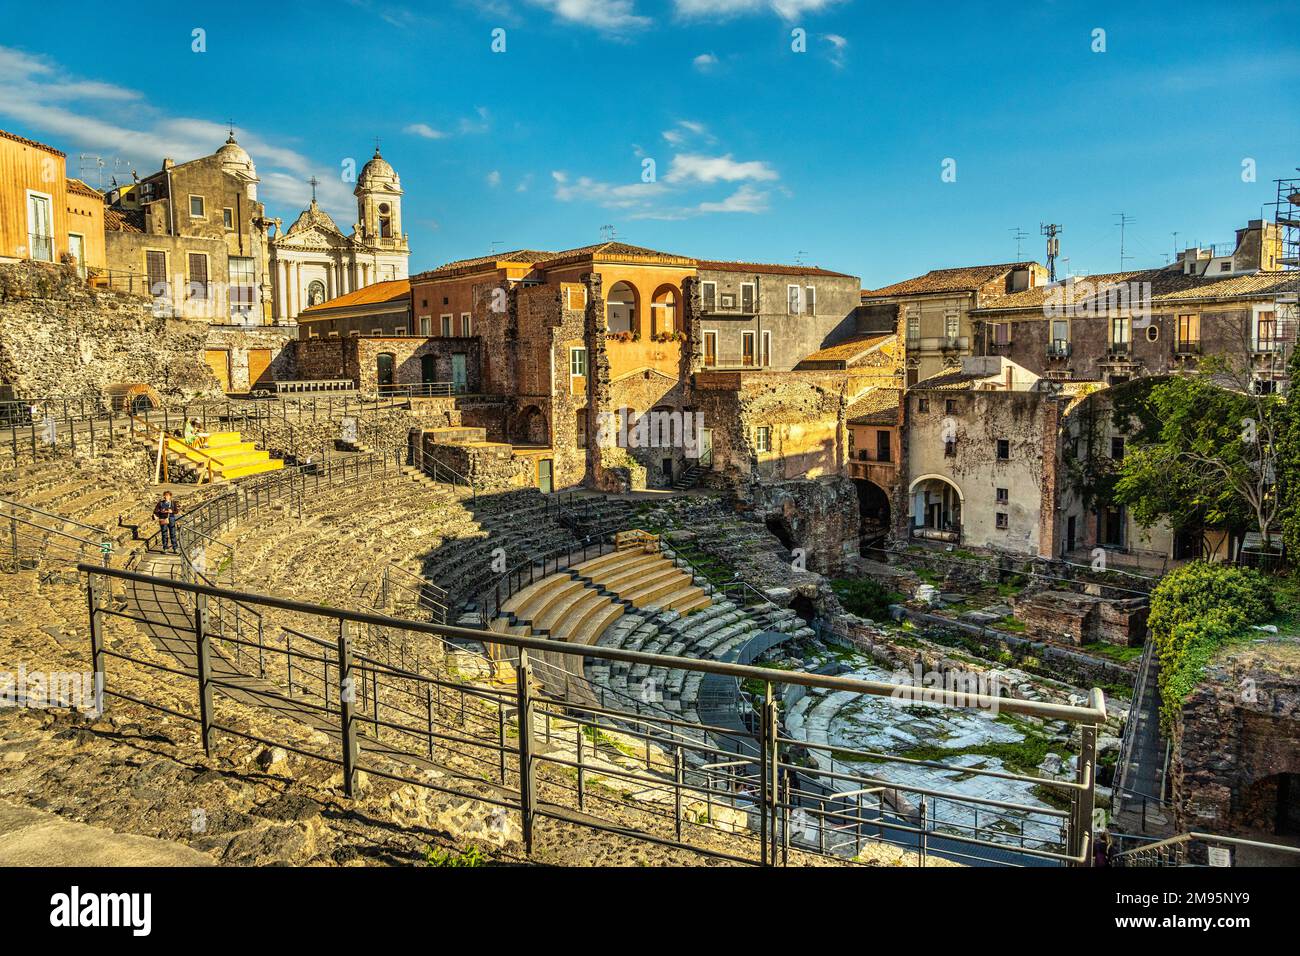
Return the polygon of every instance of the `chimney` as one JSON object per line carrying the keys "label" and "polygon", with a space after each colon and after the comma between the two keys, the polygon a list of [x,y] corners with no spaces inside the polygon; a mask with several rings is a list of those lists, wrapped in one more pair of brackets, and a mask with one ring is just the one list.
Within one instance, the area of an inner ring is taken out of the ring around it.
{"label": "chimney", "polygon": [[163,158],[162,168],[164,171],[172,169],[175,165],[174,160],[170,158]]}

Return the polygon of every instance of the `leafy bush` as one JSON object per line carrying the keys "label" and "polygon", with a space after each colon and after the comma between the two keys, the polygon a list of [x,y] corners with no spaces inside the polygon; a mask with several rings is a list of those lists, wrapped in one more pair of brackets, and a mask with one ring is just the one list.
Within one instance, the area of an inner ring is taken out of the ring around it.
{"label": "leafy bush", "polygon": [[901,596],[889,590],[879,582],[868,578],[861,579],[837,579],[832,582],[832,588],[836,596],[847,611],[858,616],[878,621],[887,620],[889,616],[889,605],[900,600]]}
{"label": "leafy bush", "polygon": [[431,846],[426,851],[426,865],[434,867],[450,867],[455,868],[484,866],[488,860],[477,846],[470,845],[465,851],[459,851]]}
{"label": "leafy bush", "polygon": [[1161,725],[1164,732],[1169,733],[1176,715],[1204,672],[1205,667],[1220,647],[1243,632],[1248,625],[1268,619],[1273,611],[1273,601],[1267,582],[1258,572],[1232,565],[1206,563],[1197,561],[1184,566],[1165,576],[1152,592],[1148,624],[1160,667]]}

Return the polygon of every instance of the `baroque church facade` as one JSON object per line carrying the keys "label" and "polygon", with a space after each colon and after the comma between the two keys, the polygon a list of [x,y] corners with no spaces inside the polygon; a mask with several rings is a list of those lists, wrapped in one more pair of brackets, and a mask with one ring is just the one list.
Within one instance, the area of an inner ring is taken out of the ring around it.
{"label": "baroque church facade", "polygon": [[358,177],[354,193],[357,200],[357,218],[350,235],[345,235],[327,212],[320,208],[315,197],[286,232],[281,233],[277,220],[270,242],[270,269],[273,280],[276,322],[293,324],[303,309],[383,281],[408,278],[409,241],[402,229],[400,177],[377,149]]}

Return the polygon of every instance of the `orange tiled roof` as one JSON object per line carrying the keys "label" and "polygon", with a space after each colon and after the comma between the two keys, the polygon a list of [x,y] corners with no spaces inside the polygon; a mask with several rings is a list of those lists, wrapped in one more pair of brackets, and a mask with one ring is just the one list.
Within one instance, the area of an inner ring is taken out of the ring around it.
{"label": "orange tiled roof", "polygon": [[67,188],[69,192],[75,192],[81,195],[102,200],[103,194],[98,190],[78,179],[69,177],[67,179]]}
{"label": "orange tiled roof", "polygon": [[864,298],[971,291],[976,290],[985,284],[1019,267],[1038,265],[1027,261],[932,270],[923,275],[909,279],[863,294]]}
{"label": "orange tiled roof", "polygon": [[301,315],[317,314],[342,308],[385,303],[401,300],[410,297],[410,279],[405,279],[382,281],[366,287],[304,309]]}
{"label": "orange tiled roof", "polygon": [[1150,283],[1150,304],[1175,303],[1201,299],[1265,297],[1300,291],[1300,273],[1294,271],[1258,272],[1225,276],[1201,276],[1187,275],[1175,269],[1162,268],[1117,273],[1092,275],[1053,285],[1043,286],[993,297],[972,313],[982,314],[991,310],[1027,310],[1040,311],[1050,299],[1061,305],[1078,305],[1095,300],[1104,302],[1107,288],[1135,283]]}
{"label": "orange tiled roof", "polygon": [[0,137],[40,149],[58,156],[66,158],[66,154],[62,151],[48,145],[4,130],[0,130]]}
{"label": "orange tiled roof", "polygon": [[806,363],[821,362],[838,362],[849,363],[869,353],[885,346],[897,337],[893,334],[875,334],[875,335],[855,337],[825,348],[804,357],[796,368]]}
{"label": "orange tiled roof", "polygon": [[123,210],[110,206],[106,206],[104,212],[106,230],[110,231],[139,233],[143,232],[143,213],[137,210]]}
{"label": "orange tiled roof", "polygon": [[851,404],[846,411],[846,421],[851,424],[866,425],[898,425],[902,390],[894,388],[873,388],[863,396]]}
{"label": "orange tiled roof", "polygon": [[770,264],[737,261],[697,260],[696,265],[699,270],[727,272],[742,272],[778,275],[818,275],[832,277],[855,278],[847,274],[810,266]]}

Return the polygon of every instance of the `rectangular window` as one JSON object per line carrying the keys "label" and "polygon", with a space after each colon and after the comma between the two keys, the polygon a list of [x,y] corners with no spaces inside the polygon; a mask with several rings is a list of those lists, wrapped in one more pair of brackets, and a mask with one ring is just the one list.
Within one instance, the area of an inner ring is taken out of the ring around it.
{"label": "rectangular window", "polygon": [[383,328],[373,328],[371,331],[371,335],[375,337],[383,337]]}
{"label": "rectangular window", "polygon": [[711,313],[715,311],[716,307],[716,282],[703,282],[701,286],[702,310],[706,313]]}
{"label": "rectangular window", "polygon": [[1006,488],[996,488],[996,504],[1009,504],[1009,490]]}
{"label": "rectangular window", "polygon": [[1131,329],[1131,319],[1127,317],[1111,317],[1110,322],[1110,343],[1112,351],[1126,351],[1130,341]]}
{"label": "rectangular window", "polygon": [[233,210],[229,208],[223,208],[223,227],[227,230],[233,230],[234,224]]}
{"label": "rectangular window", "polygon": [[28,244],[30,258],[34,260],[53,262],[55,253],[52,208],[52,200],[50,196],[28,191]]}
{"label": "rectangular window", "polygon": [[748,367],[755,365],[755,333],[751,331],[745,331],[741,333],[742,358],[742,365]]}
{"label": "rectangular window", "polygon": [[1256,351],[1274,351],[1278,349],[1279,345],[1277,333],[1277,324],[1275,312],[1258,312],[1256,331]]}
{"label": "rectangular window", "polygon": [[1177,316],[1176,350],[1181,353],[1194,351],[1199,347],[1200,335],[1199,314],[1185,314]]}
{"label": "rectangular window", "polygon": [[190,195],[189,200],[190,214],[191,218],[205,218],[205,206],[204,197],[200,196]]}
{"label": "rectangular window", "polygon": [[85,260],[84,241],[84,236],[73,233],[69,233],[69,254],[76,260],[76,268],[79,275],[85,277],[87,272]]}
{"label": "rectangular window", "polygon": [[427,337],[432,335],[432,323],[431,316],[421,316],[419,319],[419,324],[420,334]]}
{"label": "rectangular window", "polygon": [[955,311],[947,311],[945,318],[945,334],[948,339],[958,339],[960,332],[960,315]]}
{"label": "rectangular window", "polygon": [[995,323],[991,326],[991,338],[992,344],[996,347],[1004,347],[1009,345],[1011,340],[1011,328],[1010,323],[999,322]]}
{"label": "rectangular window", "polygon": [[771,331],[765,330],[762,334],[762,346],[761,365],[764,367],[770,367],[771,363],[771,347],[772,335]]}
{"label": "rectangular window", "polygon": [[908,348],[916,348],[920,339],[920,318],[919,313],[909,309],[907,317],[906,338]]}
{"label": "rectangular window", "polygon": [[815,287],[809,285],[805,290],[805,309],[806,315],[811,316],[816,315],[816,298]]}
{"label": "rectangular window", "polygon": [[959,410],[959,405],[956,399],[945,399],[945,414],[957,414]]}
{"label": "rectangular window", "polygon": [[767,452],[771,450],[771,430],[769,426],[761,426],[756,428],[755,437],[756,450],[759,452]]}
{"label": "rectangular window", "polygon": [[575,419],[575,424],[576,446],[584,449],[587,445],[587,409],[582,408],[576,410]]}
{"label": "rectangular window", "polygon": [[166,295],[167,291],[167,274],[166,253],[162,251],[146,251],[145,255],[146,271],[149,287],[149,291],[152,296]]}
{"label": "rectangular window", "polygon": [[1112,436],[1110,443],[1110,457],[1116,461],[1120,461],[1124,458],[1125,446],[1125,439],[1120,436]]}
{"label": "rectangular window", "polygon": [[884,430],[877,430],[876,435],[876,460],[880,462],[890,462],[892,458],[891,443],[891,432]]}
{"label": "rectangular window", "polygon": [[997,439],[997,460],[1009,460],[1009,440],[1005,439]]}
{"label": "rectangular window", "polygon": [[208,259],[205,254],[197,253],[188,253],[188,262],[189,285],[188,290],[190,299],[208,300]]}
{"label": "rectangular window", "polygon": [[930,405],[929,398],[925,397],[918,398],[918,413],[928,413]]}
{"label": "rectangular window", "polygon": [[461,314],[461,337],[470,337],[472,333],[472,317],[470,313],[466,312]]}
{"label": "rectangular window", "polygon": [[570,349],[570,375],[575,377],[580,376],[585,377],[587,374],[587,349],[584,347],[574,347]]}
{"label": "rectangular window", "polygon": [[440,315],[441,325],[441,333],[442,337],[452,337],[452,315],[448,314]]}
{"label": "rectangular window", "polygon": [[717,332],[713,330],[707,330],[703,332],[703,360],[705,367],[715,367],[718,361],[717,348]]}
{"label": "rectangular window", "polygon": [[1005,530],[1009,529],[1009,517],[1007,513],[999,512],[996,515],[996,528],[1000,530]]}
{"label": "rectangular window", "polygon": [[752,283],[742,283],[740,287],[741,293],[741,312],[748,314],[753,314],[756,312],[755,303],[756,299],[755,294],[755,285]]}
{"label": "rectangular window", "polygon": [[788,315],[800,315],[802,312],[802,288],[797,285],[789,285],[787,290],[788,294]]}
{"label": "rectangular window", "polygon": [[239,317],[246,320],[252,315],[256,300],[255,265],[253,257],[237,257],[233,256],[228,259],[229,308],[232,317]]}

